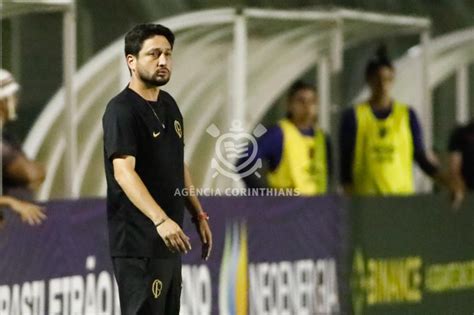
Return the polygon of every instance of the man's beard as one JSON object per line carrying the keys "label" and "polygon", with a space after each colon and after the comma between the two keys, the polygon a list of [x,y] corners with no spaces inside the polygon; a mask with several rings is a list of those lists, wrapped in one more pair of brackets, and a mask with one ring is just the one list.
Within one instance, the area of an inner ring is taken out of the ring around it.
{"label": "man's beard", "polygon": [[138,69],[138,74],[140,78],[146,85],[151,86],[162,86],[166,84],[169,80],[170,79],[170,75],[169,74],[166,78],[162,77],[157,78],[155,75],[156,74],[148,75]]}

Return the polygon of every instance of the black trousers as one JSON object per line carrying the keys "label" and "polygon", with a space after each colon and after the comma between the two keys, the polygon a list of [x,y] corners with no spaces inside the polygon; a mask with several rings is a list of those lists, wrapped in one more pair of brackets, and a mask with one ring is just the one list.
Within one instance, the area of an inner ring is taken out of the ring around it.
{"label": "black trousers", "polygon": [[181,290],[181,257],[166,259],[129,257],[112,257],[114,271],[118,286],[119,291],[120,303],[122,315],[179,315]]}

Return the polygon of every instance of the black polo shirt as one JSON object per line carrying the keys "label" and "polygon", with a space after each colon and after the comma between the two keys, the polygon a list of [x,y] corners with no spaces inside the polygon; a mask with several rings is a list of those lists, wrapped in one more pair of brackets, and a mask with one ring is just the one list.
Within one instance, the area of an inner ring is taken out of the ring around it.
{"label": "black polo shirt", "polygon": [[[183,119],[175,100],[166,92],[161,89],[156,102],[148,102],[132,90],[127,87],[109,102],[103,116],[104,142],[104,158],[107,183],[107,210],[110,248],[112,257],[148,257],[165,258],[175,256],[166,247],[163,241],[159,236],[152,221],[133,205],[115,179],[112,161],[115,156],[124,155],[130,155],[136,157],[136,164],[135,169],[156,202],[161,206],[168,216],[181,226],[183,221],[184,209],[184,202],[183,197],[175,196],[175,190],[184,188],[184,160]],[[152,106],[165,128],[161,124],[154,114],[150,106]]]}

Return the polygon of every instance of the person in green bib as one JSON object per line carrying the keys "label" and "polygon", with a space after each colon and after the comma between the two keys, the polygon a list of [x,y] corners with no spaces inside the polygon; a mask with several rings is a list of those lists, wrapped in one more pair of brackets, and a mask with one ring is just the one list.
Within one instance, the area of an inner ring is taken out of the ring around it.
{"label": "person in green bib", "polygon": [[[259,188],[263,187],[276,188],[289,188],[297,190],[302,195],[318,195],[327,193],[328,187],[328,180],[331,167],[330,142],[328,136],[317,126],[318,114],[318,97],[315,87],[298,80],[290,89],[287,104],[287,116],[272,127],[261,137],[257,141],[257,157],[267,162],[268,170],[265,178],[259,178],[254,175],[243,177],[244,181],[249,188]],[[240,160],[238,165],[244,162]]]}
{"label": "person in green bib", "polygon": [[345,192],[349,194],[362,195],[409,195],[414,193],[413,165],[415,161],[425,173],[442,184],[449,187],[452,192],[457,191],[446,174],[441,172],[437,164],[429,158],[424,148],[421,127],[413,108],[391,97],[391,91],[395,75],[395,70],[386,52],[385,47],[380,47],[377,52],[376,56],[370,60],[366,68],[366,80],[370,89],[370,95],[368,99],[343,113],[340,129],[340,151],[341,181]]}

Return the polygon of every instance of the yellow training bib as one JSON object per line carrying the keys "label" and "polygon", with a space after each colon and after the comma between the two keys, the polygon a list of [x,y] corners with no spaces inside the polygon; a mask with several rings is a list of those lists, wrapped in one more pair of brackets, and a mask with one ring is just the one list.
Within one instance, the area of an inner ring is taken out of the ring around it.
{"label": "yellow training bib", "polygon": [[355,194],[364,195],[397,195],[410,194],[414,193],[413,176],[413,141],[410,126],[408,106],[395,102],[391,114],[385,119],[376,119],[369,104],[365,103],[357,105],[355,109],[357,126],[357,131],[353,165],[353,181]]}
{"label": "yellow training bib", "polygon": [[281,161],[276,169],[267,175],[268,182],[271,187],[278,188],[291,188],[298,189],[302,195],[313,195],[322,194],[327,192],[327,163],[326,140],[324,134],[320,129],[316,131],[314,137],[303,135],[292,122],[287,119],[279,121],[279,125],[283,133],[283,149]]}

